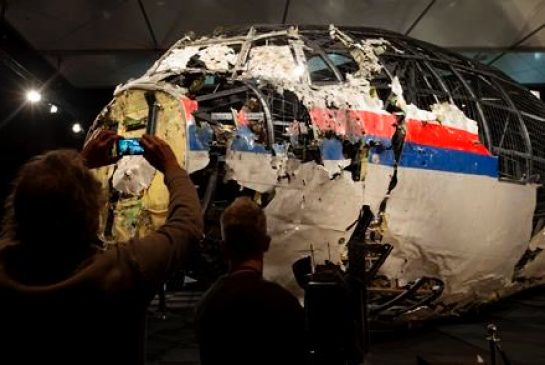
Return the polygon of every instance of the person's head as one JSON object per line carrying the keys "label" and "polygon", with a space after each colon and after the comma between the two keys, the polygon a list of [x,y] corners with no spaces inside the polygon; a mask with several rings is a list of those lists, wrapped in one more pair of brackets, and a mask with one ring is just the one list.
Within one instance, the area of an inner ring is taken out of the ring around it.
{"label": "person's head", "polygon": [[241,262],[252,259],[262,259],[264,253],[268,250],[270,242],[270,238],[267,233],[267,226],[265,214],[261,208],[248,197],[239,197],[230,205],[225,210],[220,219],[224,251],[227,257],[230,261]]}
{"label": "person's head", "polygon": [[99,222],[99,213],[102,202],[101,186],[85,166],[80,156],[76,151],[64,150],[57,150],[34,158],[22,166],[14,182],[12,192],[7,202],[5,216],[2,229],[2,233],[6,238],[11,239],[38,251],[63,251],[67,254],[87,249],[96,236]]}

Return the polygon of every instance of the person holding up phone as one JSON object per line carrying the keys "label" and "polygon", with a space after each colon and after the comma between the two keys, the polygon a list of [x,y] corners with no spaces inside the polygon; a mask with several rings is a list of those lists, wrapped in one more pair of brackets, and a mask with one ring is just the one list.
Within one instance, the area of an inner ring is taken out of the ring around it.
{"label": "person holding up phone", "polygon": [[182,267],[202,237],[203,222],[197,193],[187,173],[180,167],[170,146],[158,137],[145,135],[141,139],[144,157],[151,165],[164,174],[164,181],[169,190],[170,198],[168,217],[164,225],[148,236],[119,243],[109,250],[101,249],[96,235],[99,221],[99,210],[102,204],[101,187],[88,169],[110,164],[120,159],[111,155],[113,144],[121,138],[111,131],[101,132],[85,146],[81,154],[67,150],[50,151],[29,161],[20,170],[7,205],[0,244],[0,363],[5,364],[17,363],[96,364],[144,364],[144,334],[146,309],[160,285],[175,271]]}
{"label": "person holding up phone", "polygon": [[120,156],[131,155],[144,155],[144,149],[140,142],[139,138],[129,138],[127,139],[121,139],[117,140],[116,149],[116,155]]}

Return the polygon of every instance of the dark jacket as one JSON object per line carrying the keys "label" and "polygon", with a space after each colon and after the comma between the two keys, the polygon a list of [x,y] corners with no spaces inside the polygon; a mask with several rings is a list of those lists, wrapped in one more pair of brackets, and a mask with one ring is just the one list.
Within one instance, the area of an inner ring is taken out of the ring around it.
{"label": "dark jacket", "polygon": [[120,243],[110,250],[93,250],[71,274],[52,282],[38,284],[34,281],[30,283],[25,279],[36,267],[31,265],[20,244],[2,242],[0,249],[0,364],[44,363],[101,364],[144,364],[144,342],[146,309],[158,288],[175,270],[179,269],[202,235],[202,224],[201,209],[197,194],[186,172],[181,169],[173,168],[166,172],[165,181],[170,193],[169,213],[165,224],[155,232],[143,238]]}
{"label": "dark jacket", "polygon": [[202,365],[246,364],[277,365],[304,364],[305,354],[304,311],[295,297],[279,285],[263,279],[261,273],[253,270],[243,270],[221,277],[206,293],[197,309],[197,334],[199,341]]}

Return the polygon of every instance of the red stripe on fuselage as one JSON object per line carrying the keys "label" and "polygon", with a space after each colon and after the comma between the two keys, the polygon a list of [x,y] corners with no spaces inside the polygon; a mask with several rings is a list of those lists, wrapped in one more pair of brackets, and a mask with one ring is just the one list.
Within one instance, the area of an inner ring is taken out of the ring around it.
{"label": "red stripe on fuselage", "polygon": [[184,96],[183,97],[182,95],[181,100],[184,110],[185,115],[186,123],[189,123],[187,122],[193,118],[192,113],[196,111],[198,108],[198,102],[194,100]]}
{"label": "red stripe on fuselage", "polygon": [[479,136],[467,131],[451,127],[441,125],[436,122],[428,122],[416,120],[406,120],[407,132],[405,141],[418,144],[473,153],[491,156],[490,152],[479,140]]}
{"label": "red stripe on fuselage", "polygon": [[[395,131],[396,116],[389,114],[384,114],[375,112],[358,110],[311,108],[310,114],[313,125],[322,131],[332,130],[337,134],[343,136],[360,137],[364,135],[370,135],[383,138],[391,138]],[[408,119],[406,123],[407,132],[405,140],[412,143],[479,154],[491,156],[487,149],[479,140],[478,135],[456,128],[444,126],[437,122]]]}

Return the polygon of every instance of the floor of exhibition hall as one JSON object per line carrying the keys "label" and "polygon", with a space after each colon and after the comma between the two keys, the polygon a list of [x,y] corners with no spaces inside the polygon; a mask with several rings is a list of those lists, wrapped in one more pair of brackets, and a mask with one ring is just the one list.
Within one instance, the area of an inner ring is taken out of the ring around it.
{"label": "floor of exhibition hall", "polygon": [[[416,364],[419,360],[432,364],[454,364],[489,363],[489,348],[487,340],[487,325],[492,322],[497,326],[502,348],[512,364],[522,365],[545,364],[545,287],[540,287],[519,294],[489,306],[477,313],[469,314],[460,318],[450,319],[427,324],[419,328],[407,329],[402,331],[373,333],[371,339],[371,347],[366,359],[366,365],[391,364]],[[161,319],[157,310],[157,300],[151,306],[148,322],[147,357],[149,365],[199,365],[198,346],[194,335],[193,318],[194,309],[201,293],[179,292],[167,295],[168,314],[166,319]],[[502,364],[498,354],[497,364]]]}

